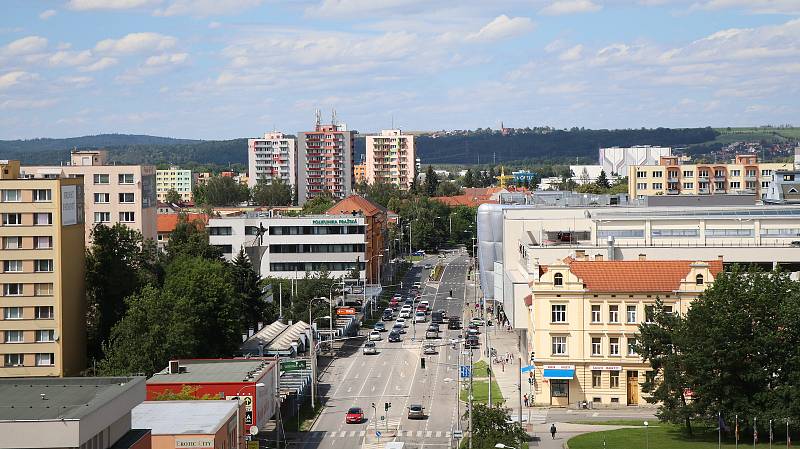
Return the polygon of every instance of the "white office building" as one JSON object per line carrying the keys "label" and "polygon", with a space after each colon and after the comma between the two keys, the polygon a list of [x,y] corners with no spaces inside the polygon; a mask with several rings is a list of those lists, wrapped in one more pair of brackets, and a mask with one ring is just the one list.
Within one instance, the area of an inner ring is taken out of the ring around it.
{"label": "white office building", "polygon": [[280,132],[264,133],[263,138],[254,138],[248,139],[248,187],[253,188],[260,179],[269,184],[274,179],[280,179],[285,183],[294,187],[296,183],[296,162],[297,158],[296,141],[294,136],[285,135]]}
{"label": "white office building", "polygon": [[251,212],[237,217],[213,218],[209,220],[208,229],[211,244],[221,248],[227,260],[232,260],[243,247],[259,270],[262,277],[301,278],[308,272],[317,272],[324,269],[329,270],[332,277],[348,276],[358,262],[361,279],[365,274],[365,257],[367,245],[366,225],[364,216],[340,215],[319,215],[296,217],[271,217],[266,213]]}
{"label": "white office building", "polygon": [[641,146],[600,148],[599,153],[599,162],[600,168],[606,172],[607,176],[615,175],[622,176],[627,176],[629,166],[650,165],[658,165],[662,156],[671,156],[672,152],[670,147],[663,147],[657,146],[643,145]]}
{"label": "white office building", "polygon": [[800,252],[793,242],[800,241],[800,207],[787,206],[621,207],[540,207],[487,204],[480,206],[478,214],[478,237],[481,286],[485,297],[501,302],[514,327],[526,328],[524,298],[531,293],[529,284],[539,271],[538,267],[578,255],[601,260],[715,260],[722,257],[726,265],[735,263],[763,265],[767,269],[778,263],[787,271],[800,271]]}

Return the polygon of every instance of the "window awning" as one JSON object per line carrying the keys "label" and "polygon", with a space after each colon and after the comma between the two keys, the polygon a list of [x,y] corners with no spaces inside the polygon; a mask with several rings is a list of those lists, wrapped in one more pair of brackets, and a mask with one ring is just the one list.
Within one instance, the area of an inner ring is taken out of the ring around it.
{"label": "window awning", "polygon": [[565,380],[569,380],[574,378],[575,374],[575,369],[551,369],[545,368],[543,371],[543,377],[546,379]]}

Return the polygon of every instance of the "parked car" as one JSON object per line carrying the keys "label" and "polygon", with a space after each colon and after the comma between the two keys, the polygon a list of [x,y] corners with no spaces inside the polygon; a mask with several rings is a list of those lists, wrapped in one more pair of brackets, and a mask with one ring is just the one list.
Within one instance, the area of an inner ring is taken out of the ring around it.
{"label": "parked car", "polygon": [[402,342],[402,338],[399,331],[394,330],[388,334],[388,341],[391,342]]}
{"label": "parked car", "polygon": [[347,410],[346,417],[346,424],[361,424],[364,420],[364,415],[363,410],[359,407],[353,407]]}
{"label": "parked car", "polygon": [[425,345],[425,346],[423,350],[423,354],[428,355],[435,355],[437,352],[436,346],[432,345]]}
{"label": "parked car", "polygon": [[377,354],[377,348],[376,343],[372,341],[369,341],[364,344],[363,351],[363,355]]}
{"label": "parked car", "polygon": [[382,322],[376,322],[373,326],[373,330],[381,332],[385,332],[387,330],[385,324]]}
{"label": "parked car", "polygon": [[378,331],[374,331],[370,332],[368,340],[371,341],[381,341],[382,339],[381,333]]}
{"label": "parked car", "polygon": [[420,404],[411,404],[408,408],[408,419],[421,419],[425,418],[424,407]]}

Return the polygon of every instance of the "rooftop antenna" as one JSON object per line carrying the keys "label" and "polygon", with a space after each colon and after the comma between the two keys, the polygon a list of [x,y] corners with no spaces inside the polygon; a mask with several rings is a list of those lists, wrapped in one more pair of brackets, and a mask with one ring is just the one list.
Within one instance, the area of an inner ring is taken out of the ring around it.
{"label": "rooftop antenna", "polygon": [[394,117],[392,112],[391,117],[391,129],[395,129],[394,126]]}
{"label": "rooftop antenna", "polygon": [[315,112],[315,121],[317,126],[320,126],[321,124],[321,113],[320,109],[316,109]]}
{"label": "rooftop antenna", "polygon": [[336,113],[335,107],[333,110],[332,108],[332,113],[331,124],[334,126],[336,126],[336,120],[337,122]]}

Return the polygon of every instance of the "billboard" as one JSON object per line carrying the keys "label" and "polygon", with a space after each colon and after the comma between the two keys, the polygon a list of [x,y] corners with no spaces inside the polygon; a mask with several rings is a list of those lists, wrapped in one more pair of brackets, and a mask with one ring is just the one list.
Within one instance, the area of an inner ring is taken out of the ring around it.
{"label": "billboard", "polygon": [[78,224],[78,194],[76,185],[67,185],[65,186],[61,186],[61,216],[62,226]]}

